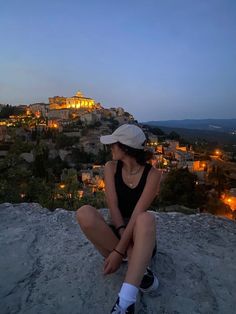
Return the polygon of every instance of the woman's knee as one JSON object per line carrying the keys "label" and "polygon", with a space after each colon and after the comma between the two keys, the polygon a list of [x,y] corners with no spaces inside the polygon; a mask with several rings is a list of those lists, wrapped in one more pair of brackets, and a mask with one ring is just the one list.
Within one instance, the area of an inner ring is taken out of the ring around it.
{"label": "woman's knee", "polygon": [[139,214],[136,219],[135,224],[135,230],[141,230],[147,232],[153,232],[156,228],[156,221],[155,216],[153,213],[149,212],[144,212],[140,214]]}
{"label": "woman's knee", "polygon": [[76,215],[77,220],[80,225],[81,226],[85,228],[89,228],[89,227],[93,226],[96,218],[96,209],[90,205],[83,205],[77,210]]}

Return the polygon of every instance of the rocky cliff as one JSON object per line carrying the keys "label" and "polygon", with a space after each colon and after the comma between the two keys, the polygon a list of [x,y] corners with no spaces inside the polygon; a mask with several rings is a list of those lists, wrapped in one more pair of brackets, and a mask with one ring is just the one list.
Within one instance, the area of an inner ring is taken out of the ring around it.
{"label": "rocky cliff", "polygon": [[[66,314],[109,313],[120,287],[127,266],[124,263],[117,273],[104,277],[102,273],[103,259],[83,235],[75,220],[75,213],[59,209],[52,213],[35,203],[14,205],[5,203],[0,205],[0,314]],[[185,314],[209,313],[232,314],[236,312],[236,223],[227,219],[219,218],[206,214],[200,214],[187,216],[179,213],[160,213],[156,214],[158,222],[157,228],[158,250],[157,256],[152,262],[152,266],[160,281],[160,286],[155,297],[146,295],[140,295],[138,300],[136,313]]]}

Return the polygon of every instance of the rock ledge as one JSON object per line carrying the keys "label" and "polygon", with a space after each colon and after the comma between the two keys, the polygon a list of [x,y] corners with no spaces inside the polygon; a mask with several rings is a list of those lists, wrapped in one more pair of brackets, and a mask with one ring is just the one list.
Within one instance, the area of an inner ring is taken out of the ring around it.
{"label": "rock ledge", "polygon": [[[75,220],[75,213],[61,209],[51,212],[35,203],[25,203],[14,205],[6,203],[0,205],[0,294],[1,314],[17,313],[22,314],[82,314],[93,313],[100,314],[109,313],[120,287],[127,266],[123,264],[117,273],[104,277],[102,273],[103,259],[81,233],[80,229]],[[206,214],[188,215],[177,213],[157,213],[158,225],[157,231],[158,245],[158,254],[151,264],[161,283],[156,297],[140,295],[135,313],[190,314],[209,313],[231,314],[235,313],[236,297],[235,291],[236,285],[236,222]]]}

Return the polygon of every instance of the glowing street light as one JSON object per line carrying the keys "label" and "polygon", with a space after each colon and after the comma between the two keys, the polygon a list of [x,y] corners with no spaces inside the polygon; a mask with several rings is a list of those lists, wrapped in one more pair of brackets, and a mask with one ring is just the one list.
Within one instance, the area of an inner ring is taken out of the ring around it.
{"label": "glowing street light", "polygon": [[83,197],[84,193],[84,191],[83,190],[79,190],[78,193],[79,199],[81,199]]}

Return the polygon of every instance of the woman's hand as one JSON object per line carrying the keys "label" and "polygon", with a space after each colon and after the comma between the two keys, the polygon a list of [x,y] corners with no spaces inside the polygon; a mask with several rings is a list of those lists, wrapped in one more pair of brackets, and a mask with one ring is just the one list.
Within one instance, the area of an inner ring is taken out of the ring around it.
{"label": "woman's hand", "polygon": [[104,262],[104,267],[103,271],[104,275],[110,274],[115,272],[120,266],[122,262],[123,258],[120,254],[114,251],[112,251],[109,255]]}

